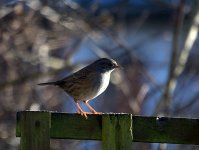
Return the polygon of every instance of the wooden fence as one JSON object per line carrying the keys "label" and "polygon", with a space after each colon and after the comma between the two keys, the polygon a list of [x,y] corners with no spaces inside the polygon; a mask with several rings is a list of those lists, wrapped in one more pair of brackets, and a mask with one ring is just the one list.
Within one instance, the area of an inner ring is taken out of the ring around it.
{"label": "wooden fence", "polygon": [[113,113],[98,115],[88,115],[88,119],[86,119],[80,115],[76,114],[64,113],[53,112],[45,111],[22,111],[17,113],[16,136],[21,137],[20,142],[20,150],[50,150],[50,138],[61,139],[66,139],[89,140],[101,140],[103,150],[132,150],[132,142],[139,142],[162,143],[189,144],[199,144],[199,119],[180,118],[154,117],[133,116],[132,114],[117,114]]}

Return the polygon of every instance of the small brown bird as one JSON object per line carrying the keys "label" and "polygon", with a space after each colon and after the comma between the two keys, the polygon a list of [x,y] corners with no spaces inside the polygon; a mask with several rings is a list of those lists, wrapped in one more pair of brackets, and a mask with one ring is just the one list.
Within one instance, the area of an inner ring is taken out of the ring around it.
{"label": "small brown bird", "polygon": [[83,101],[86,105],[91,111],[91,112],[95,114],[99,114],[99,113],[95,111],[95,109],[90,106],[88,102],[89,100],[93,99],[105,91],[109,84],[110,76],[111,72],[115,69],[119,67],[117,63],[117,62],[112,59],[104,58],[102,58],[98,60],[71,75],[66,77],[61,80],[56,81],[52,82],[41,83],[37,85],[53,85],[57,86],[61,88],[69,95],[73,98],[75,102],[78,109],[78,113],[85,116],[87,119],[87,114],[88,112],[83,111],[78,103],[78,101]]}

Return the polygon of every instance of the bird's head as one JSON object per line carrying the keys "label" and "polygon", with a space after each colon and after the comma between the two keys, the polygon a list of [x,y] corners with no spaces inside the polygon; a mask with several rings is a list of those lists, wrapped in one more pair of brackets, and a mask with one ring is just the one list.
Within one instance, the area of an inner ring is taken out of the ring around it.
{"label": "bird's head", "polygon": [[109,72],[113,71],[114,69],[119,68],[119,66],[115,60],[106,58],[102,58],[96,61],[92,64],[91,65],[95,67],[96,70],[102,73]]}

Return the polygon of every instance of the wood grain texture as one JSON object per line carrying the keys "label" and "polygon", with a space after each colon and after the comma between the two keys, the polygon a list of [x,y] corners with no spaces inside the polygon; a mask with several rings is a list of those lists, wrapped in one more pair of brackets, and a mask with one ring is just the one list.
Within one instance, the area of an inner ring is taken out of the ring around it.
{"label": "wood grain texture", "polygon": [[48,112],[38,112],[24,111],[26,112],[21,112],[20,117],[20,128],[19,128],[21,133],[20,146],[20,150],[49,150],[50,142],[50,119],[50,113]]}
{"label": "wood grain texture", "polygon": [[125,114],[121,115],[117,114],[104,114],[102,117],[102,140],[103,150],[131,150],[132,148],[132,115],[130,114]]}
{"label": "wood grain texture", "polygon": [[199,144],[199,119],[178,118],[174,118],[160,117],[162,118],[154,117],[146,117],[134,116],[133,119],[134,133],[133,131],[134,137],[134,141],[136,142],[140,142],[161,143],[165,143],[184,144]]}
{"label": "wood grain texture", "polygon": [[[51,118],[50,138],[74,139],[83,140],[102,140],[107,137],[103,137],[105,134],[105,130],[115,130],[116,126],[120,128],[117,129],[116,135],[124,135],[119,132],[127,132],[127,128],[123,126],[132,124],[132,130],[128,130],[133,137],[132,142],[142,142],[159,143],[194,144],[199,144],[199,119],[183,118],[173,118],[161,117],[163,118],[152,117],[132,116],[132,119],[128,118],[121,120],[119,119],[132,114],[112,114],[92,115],[88,115],[88,119],[82,116],[77,114],[62,113],[48,112],[51,114]],[[25,112],[18,112],[17,119],[16,134],[19,138],[22,134],[27,126],[23,125],[22,122],[23,118],[22,117]],[[35,117],[39,114],[46,113],[44,112],[33,112],[30,117]],[[28,117],[25,121],[29,121]],[[111,120],[113,124],[111,126]]]}
{"label": "wood grain texture", "polygon": [[88,115],[88,119],[85,118],[85,117],[78,114],[74,114],[58,113],[52,113],[51,116],[51,138],[60,138],[69,139],[88,140],[101,140],[101,134],[102,124],[101,115]]}

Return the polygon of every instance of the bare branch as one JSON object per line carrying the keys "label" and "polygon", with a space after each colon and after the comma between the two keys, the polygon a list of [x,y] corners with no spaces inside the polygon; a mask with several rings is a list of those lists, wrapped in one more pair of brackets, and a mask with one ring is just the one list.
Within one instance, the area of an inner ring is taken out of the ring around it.
{"label": "bare branch", "polygon": [[172,96],[172,92],[174,87],[174,83],[177,77],[174,72],[175,68],[176,67],[178,62],[177,61],[177,57],[179,41],[179,36],[183,21],[184,15],[183,8],[184,10],[184,0],[181,0],[181,1],[177,10],[177,14],[174,28],[173,37],[172,51],[171,56],[171,63],[170,63],[168,79],[166,84],[162,98],[158,104],[156,109],[156,113],[162,108],[162,104],[165,108],[165,110],[163,110],[163,113],[168,114],[170,113],[170,109]]}

